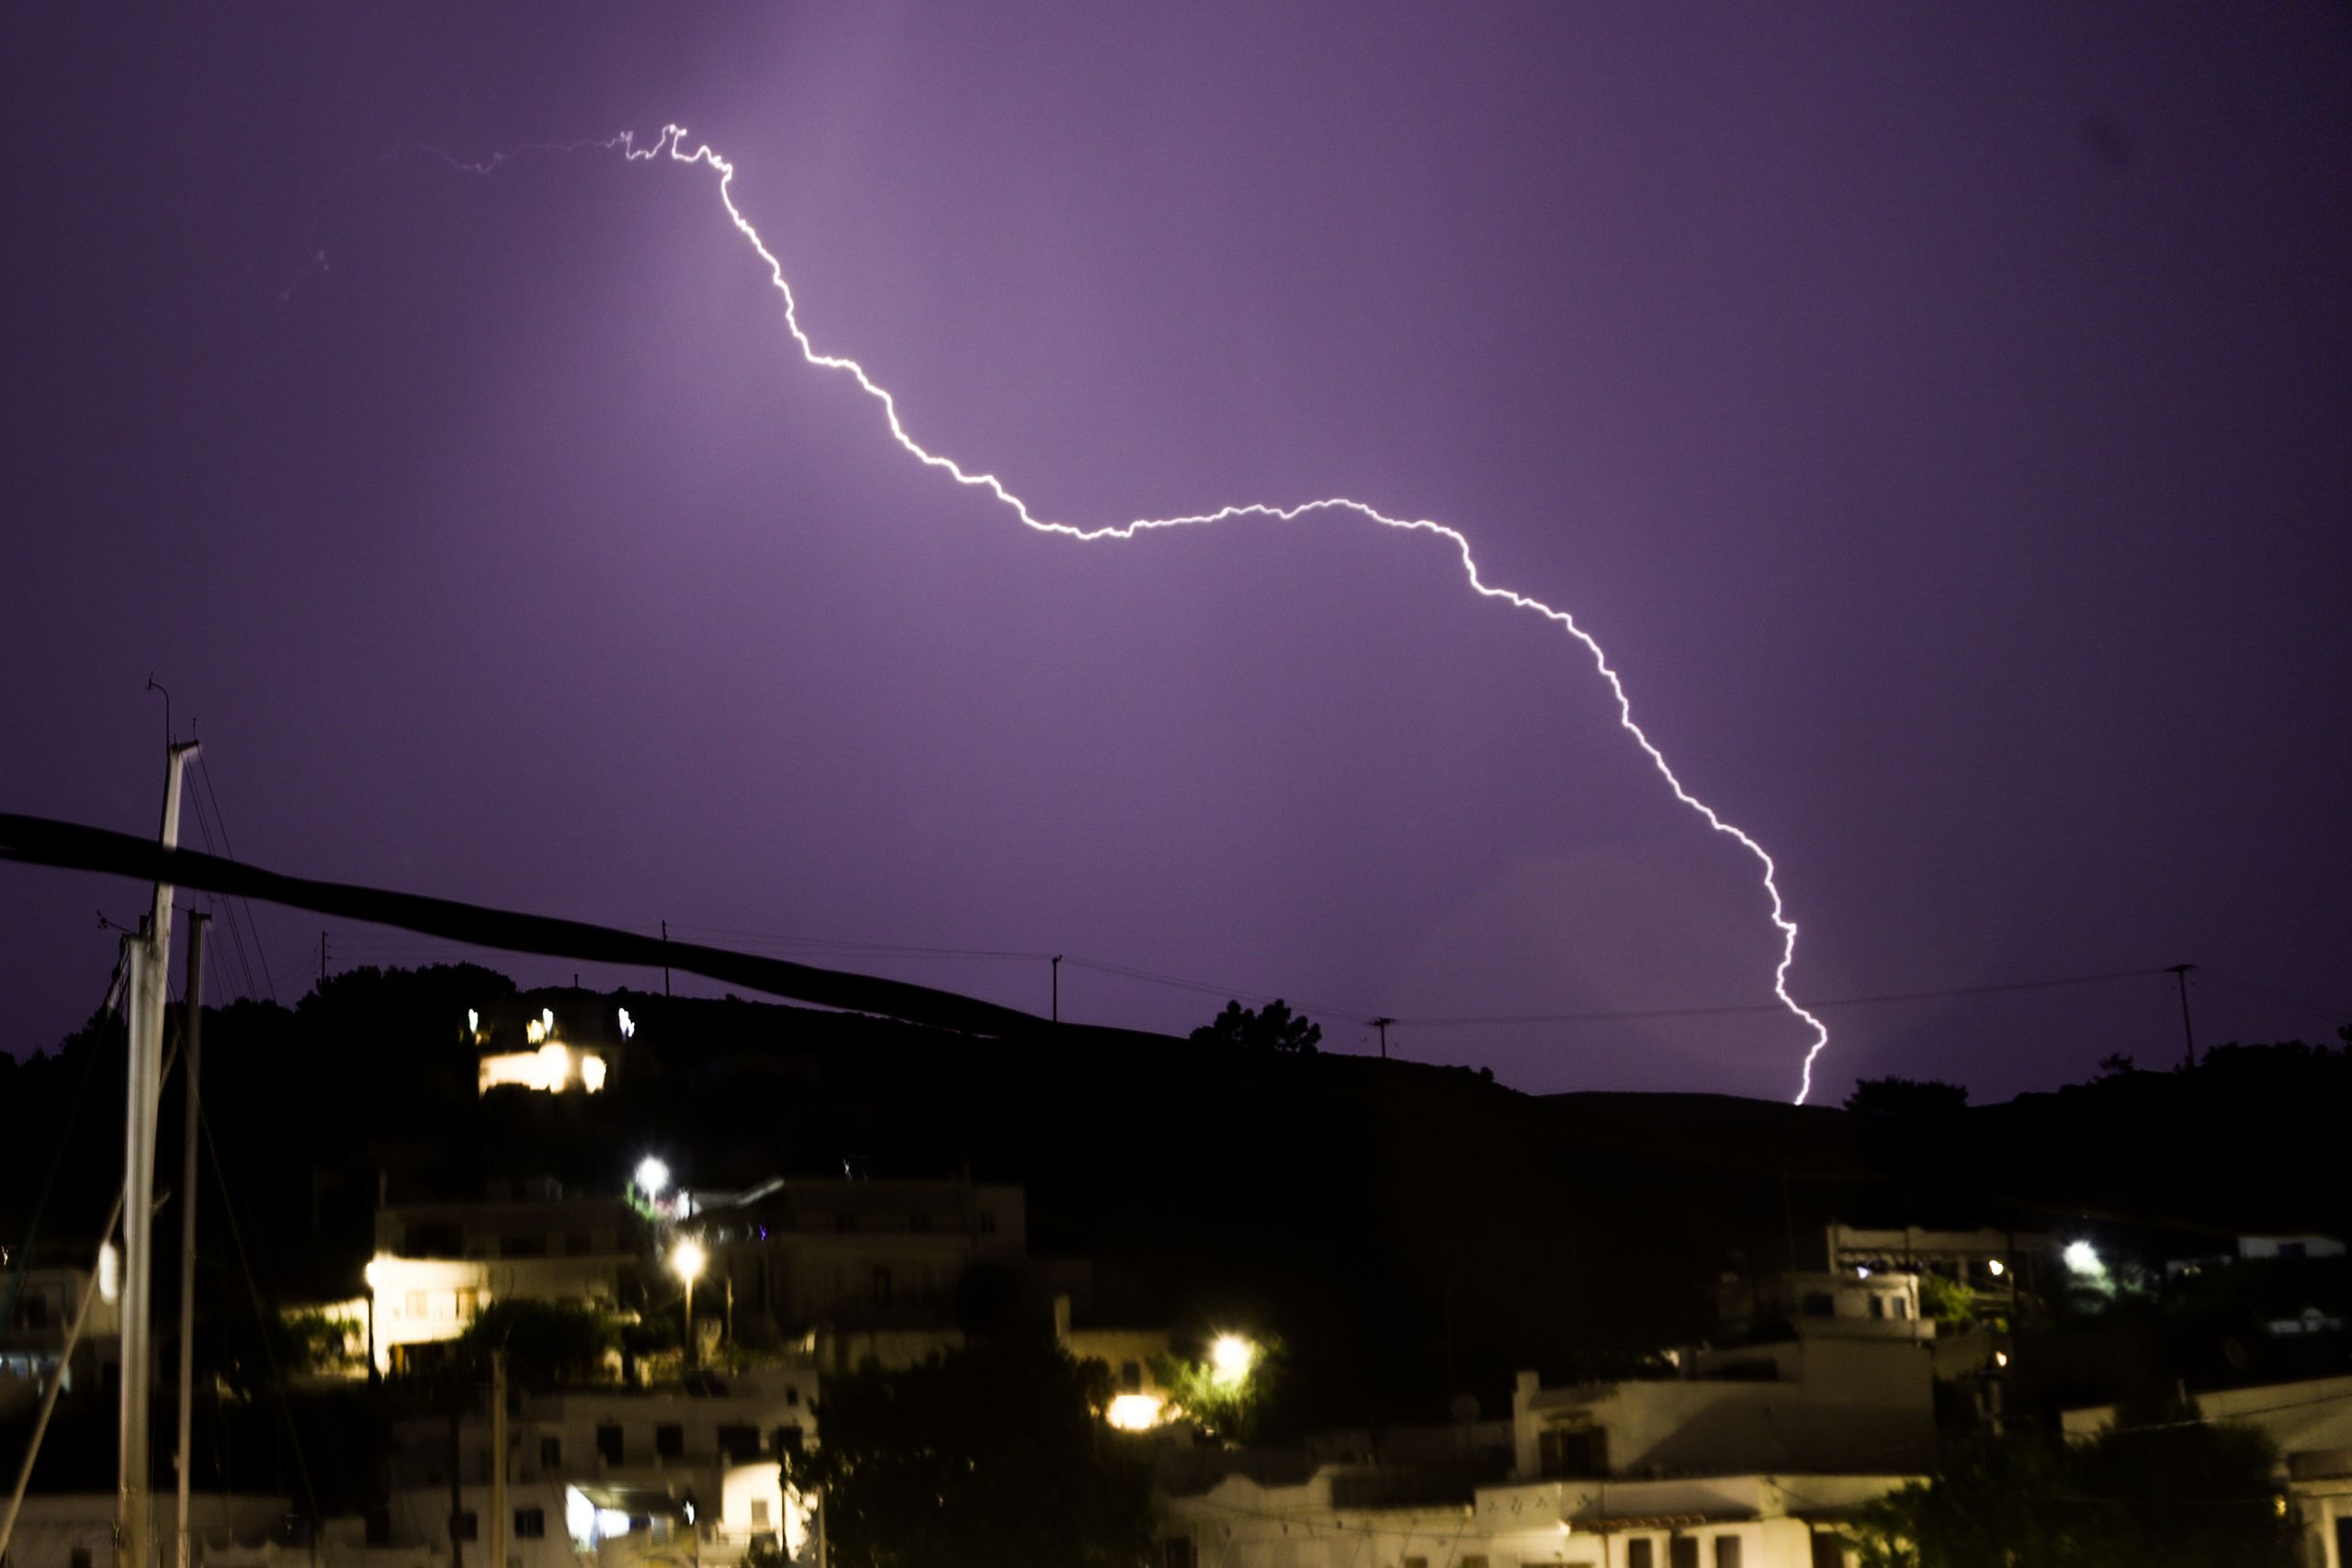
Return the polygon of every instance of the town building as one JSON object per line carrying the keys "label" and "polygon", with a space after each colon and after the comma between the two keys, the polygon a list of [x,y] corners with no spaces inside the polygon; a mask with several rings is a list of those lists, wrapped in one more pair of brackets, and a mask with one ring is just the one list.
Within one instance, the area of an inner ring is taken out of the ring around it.
{"label": "town building", "polygon": [[1162,1568],[1846,1568],[1852,1558],[1836,1531],[1838,1521],[1904,1479],[1879,1474],[1761,1474],[1629,1481],[1535,1481],[1485,1486],[1463,1500],[1387,1501],[1398,1492],[1393,1477],[1373,1467],[1326,1466],[1296,1484],[1265,1483],[1236,1472],[1198,1495],[1160,1497]]}
{"label": "town building", "polygon": [[[95,1292],[92,1268],[64,1262],[35,1263],[25,1269],[13,1313],[0,1330],[0,1417],[30,1406],[44,1395],[51,1379],[62,1376],[64,1393],[108,1390],[119,1376],[120,1335],[117,1292],[107,1276],[116,1256],[111,1247],[101,1252]],[[85,1296],[89,1303],[87,1317],[70,1359],[63,1354],[69,1331]],[[76,1255],[86,1258],[92,1249],[80,1249]],[[0,1288],[7,1276],[0,1272]]]}
{"label": "town building", "polygon": [[[754,1371],[696,1375],[675,1386],[650,1390],[593,1389],[524,1397],[507,1424],[505,1496],[509,1568],[575,1568],[586,1555],[604,1564],[653,1559],[728,1568],[758,1541],[799,1557],[808,1543],[808,1508],[781,1483],[783,1457],[815,1442],[818,1375],[813,1366],[773,1365]],[[482,1415],[468,1415],[452,1429],[447,1418],[422,1418],[395,1425],[383,1512],[367,1521],[339,1521],[328,1530],[331,1563],[355,1546],[437,1553],[489,1540],[492,1487],[492,1423]]]}

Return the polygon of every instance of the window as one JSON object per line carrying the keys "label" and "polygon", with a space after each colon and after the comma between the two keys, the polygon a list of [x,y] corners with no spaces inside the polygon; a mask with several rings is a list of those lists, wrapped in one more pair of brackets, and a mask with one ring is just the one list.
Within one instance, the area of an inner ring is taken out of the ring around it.
{"label": "window", "polygon": [[560,1436],[543,1436],[540,1440],[540,1464],[543,1469],[551,1470],[560,1469],[562,1461],[562,1448]]}
{"label": "window", "polygon": [[786,1401],[787,1405],[796,1406],[800,1403],[800,1392],[799,1387],[796,1384],[787,1387],[786,1394]]}
{"label": "window", "polygon": [[1835,1315],[1835,1298],[1827,1292],[1808,1292],[1804,1296],[1802,1308],[1803,1315],[1813,1317],[1826,1317]]}
{"label": "window", "polygon": [[1607,1436],[1605,1430],[1583,1427],[1549,1427],[1539,1434],[1539,1473],[1547,1478],[1600,1477],[1607,1474]]}
{"label": "window", "polygon": [[71,1568],[92,1568],[93,1555],[91,1549],[85,1547],[75,1547],[71,1550],[70,1558]]}
{"label": "window", "polygon": [[750,1517],[752,1528],[756,1529],[767,1528],[771,1523],[771,1501],[764,1497],[756,1497],[751,1500]]}
{"label": "window", "polygon": [[24,1297],[20,1316],[22,1324],[27,1327],[37,1328],[45,1327],[48,1320],[48,1301],[45,1293],[32,1292]]}
{"label": "window", "polygon": [[1811,1551],[1812,1568],[1846,1568],[1846,1553],[1838,1538],[1833,1535],[1817,1533],[1812,1537]]}
{"label": "window", "polygon": [[1488,1568],[1488,1558],[1483,1553],[1464,1555],[1458,1561],[1458,1568]]}
{"label": "window", "polygon": [[516,1540],[542,1540],[546,1533],[545,1509],[541,1506],[528,1506],[514,1510],[514,1535]]}
{"label": "window", "polygon": [[623,1429],[617,1423],[599,1424],[596,1429],[596,1445],[600,1457],[607,1463],[618,1465],[624,1462]]}
{"label": "window", "polygon": [[1655,1554],[1653,1542],[1646,1539],[1636,1539],[1628,1541],[1625,1568],[1654,1568]]}
{"label": "window", "polygon": [[1399,1568],[1428,1568],[1428,1559],[1424,1556],[1405,1556],[1400,1560]]}
{"label": "window", "polygon": [[802,1449],[803,1430],[799,1425],[795,1424],[779,1427],[775,1433],[775,1450],[780,1454],[799,1452]]}
{"label": "window", "polygon": [[657,1456],[665,1459],[682,1458],[684,1451],[683,1427],[680,1423],[662,1423],[655,1427],[655,1450]]}
{"label": "window", "polygon": [[2308,1250],[2307,1243],[2301,1241],[2281,1242],[2277,1248],[2277,1256],[2283,1259],[2297,1259],[2306,1258]]}
{"label": "window", "polygon": [[451,1540],[460,1542],[471,1542],[479,1540],[479,1522],[477,1513],[472,1509],[456,1511],[451,1517]]}
{"label": "window", "polygon": [[510,1258],[529,1258],[546,1257],[547,1246],[544,1237],[537,1235],[511,1235],[502,1239],[500,1246],[500,1256]]}
{"label": "window", "polygon": [[1742,1568],[1742,1539],[1734,1535],[1717,1535],[1713,1540],[1713,1568]]}
{"label": "window", "polygon": [[1700,1543],[1695,1537],[1678,1537],[1670,1540],[1668,1548],[1669,1568],[1700,1568]]}
{"label": "window", "polygon": [[402,1245],[398,1249],[402,1255],[416,1257],[453,1257],[464,1252],[464,1239],[458,1227],[447,1224],[420,1224],[406,1227]]}
{"label": "window", "polygon": [[1910,1315],[1908,1300],[1904,1297],[1899,1296],[1890,1298],[1893,1311],[1892,1315],[1897,1319],[1907,1319]]}
{"label": "window", "polygon": [[722,1455],[735,1462],[744,1462],[755,1459],[760,1451],[760,1436],[757,1427],[748,1424],[722,1424],[717,1430],[717,1445]]}
{"label": "window", "polygon": [[1885,1304],[1885,1298],[1873,1294],[1869,1297],[1870,1316],[1875,1319],[1886,1316]]}

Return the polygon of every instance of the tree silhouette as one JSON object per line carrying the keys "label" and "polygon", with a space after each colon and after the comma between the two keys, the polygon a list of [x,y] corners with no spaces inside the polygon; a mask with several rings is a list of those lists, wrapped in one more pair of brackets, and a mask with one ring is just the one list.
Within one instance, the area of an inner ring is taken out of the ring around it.
{"label": "tree silhouette", "polygon": [[1243,1050],[1306,1054],[1315,1053],[1322,1034],[1321,1027],[1302,1016],[1294,1015],[1285,1001],[1278,998],[1258,1010],[1244,1010],[1237,1000],[1229,1001],[1213,1021],[1193,1031],[1189,1038],[1194,1043],[1224,1045]]}

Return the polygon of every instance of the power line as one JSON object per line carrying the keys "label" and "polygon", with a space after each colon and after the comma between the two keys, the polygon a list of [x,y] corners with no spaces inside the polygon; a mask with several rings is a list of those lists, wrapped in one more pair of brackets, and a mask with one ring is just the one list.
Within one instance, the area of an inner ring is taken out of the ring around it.
{"label": "power line", "polygon": [[[1521,1015],[1468,1015],[1402,1018],[1395,1021],[1416,1026],[1445,1026],[1601,1022],[1662,1019],[1782,1013],[1785,1010],[1773,1003],[1723,1006]],[[2064,987],[2146,977],[2167,973],[2159,967],[2043,979],[1825,999],[1806,999],[1807,1008],[1858,1007]]]}
{"label": "power line", "polygon": [[2219,984],[2225,988],[2267,1000],[2298,1008],[2338,1023],[2352,1021],[2352,1009],[2335,1007],[2292,997],[2201,967],[2199,972],[2209,983]]}

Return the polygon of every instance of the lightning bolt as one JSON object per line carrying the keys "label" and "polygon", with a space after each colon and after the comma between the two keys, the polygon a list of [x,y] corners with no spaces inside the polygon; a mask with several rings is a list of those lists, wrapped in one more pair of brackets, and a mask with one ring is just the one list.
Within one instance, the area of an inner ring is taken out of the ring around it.
{"label": "lightning bolt", "polygon": [[[1615,699],[1620,727],[1635,741],[1679,802],[1702,818],[1711,829],[1733,840],[1757,861],[1781,949],[1771,986],[1779,1003],[1811,1030],[1814,1038],[1803,1059],[1796,1104],[1804,1105],[1812,1091],[1814,1065],[1829,1040],[1826,1025],[1795,1000],[1788,987],[1800,928],[1788,917],[1773,858],[1757,840],[1685,786],[1659,748],[1635,721],[1625,684],[1600,645],[1568,612],[1484,579],[1466,536],[1454,527],[1430,519],[1392,517],[1362,502],[1337,495],[1287,505],[1255,502],[1228,504],[1209,512],[1085,527],[1040,517],[995,475],[973,471],[916,442],[902,422],[894,395],[854,359],[820,351],[799,322],[795,296],[780,261],[733,199],[734,164],[706,143],[687,151],[685,128],[671,124],[649,147],[639,147],[631,131],[598,142],[580,142],[532,150],[566,152],[591,147],[620,151],[628,162],[666,161],[711,169],[718,176],[718,194],[732,224],[768,268],[771,283],[782,299],[784,321],[805,361],[813,367],[846,375],[880,407],[893,440],[910,457],[967,488],[983,491],[1032,531],[1083,541],[1129,540],[1153,531],[1206,525],[1243,518],[1285,523],[1313,513],[1344,513],[1385,528],[1437,536],[1453,548],[1469,586],[1479,595],[1541,616],[1581,644]],[[466,163],[433,150],[445,162],[468,173],[492,174],[511,156],[502,152],[484,162]]]}

